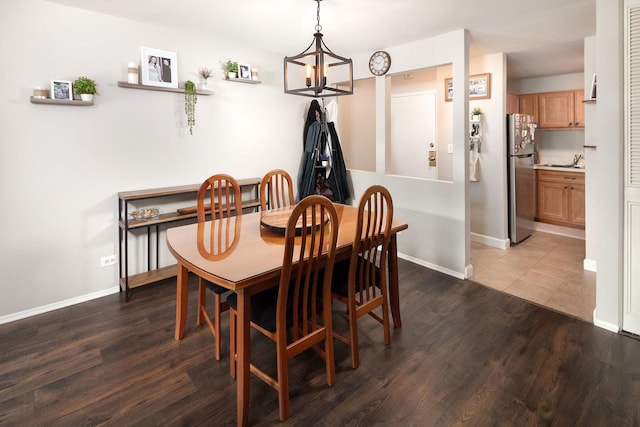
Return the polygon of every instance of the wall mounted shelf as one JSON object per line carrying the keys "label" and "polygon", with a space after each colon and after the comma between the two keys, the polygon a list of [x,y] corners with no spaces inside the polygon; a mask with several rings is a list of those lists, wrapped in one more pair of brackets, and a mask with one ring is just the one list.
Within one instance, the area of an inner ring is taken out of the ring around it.
{"label": "wall mounted shelf", "polygon": [[[152,86],[136,84],[131,84],[127,82],[122,81],[118,81],[118,86],[123,88],[136,89],[156,91],[162,91],[169,92],[180,93],[184,94],[184,88],[169,88]],[[198,90],[195,92],[199,95],[203,95],[206,96],[213,95],[213,92],[208,90]]]}
{"label": "wall mounted shelf", "polygon": [[94,105],[94,101],[88,101],[59,99],[41,98],[34,98],[32,95],[30,98],[30,102],[34,104],[42,104],[57,105],[80,106],[90,106]]}
{"label": "wall mounted shelf", "polygon": [[235,82],[253,84],[261,84],[261,81],[257,80],[242,79],[234,78],[236,79],[232,79],[228,78],[230,79],[224,79],[224,81]]}
{"label": "wall mounted shelf", "polygon": [[583,103],[590,104],[596,103],[597,100],[595,99],[586,99],[582,101]]}

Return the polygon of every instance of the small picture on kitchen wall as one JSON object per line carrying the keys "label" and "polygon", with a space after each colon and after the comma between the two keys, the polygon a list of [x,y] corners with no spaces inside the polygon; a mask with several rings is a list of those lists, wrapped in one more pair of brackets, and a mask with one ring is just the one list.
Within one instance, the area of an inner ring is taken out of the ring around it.
{"label": "small picture on kitchen wall", "polygon": [[590,95],[590,99],[595,100],[597,97],[597,74],[593,74],[591,86]]}
{"label": "small picture on kitchen wall", "polygon": [[[491,97],[490,86],[490,73],[482,73],[484,74],[470,75],[469,78],[469,100],[478,99],[487,99]],[[445,78],[445,101],[453,101],[453,82],[452,78]]]}

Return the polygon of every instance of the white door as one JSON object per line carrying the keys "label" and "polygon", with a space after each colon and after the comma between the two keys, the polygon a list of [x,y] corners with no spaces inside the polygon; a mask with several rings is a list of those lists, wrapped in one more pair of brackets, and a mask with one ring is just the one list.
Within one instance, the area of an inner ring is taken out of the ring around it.
{"label": "white door", "polygon": [[[417,93],[395,94],[391,96],[390,129],[390,139],[389,160],[387,173],[397,175],[433,179],[438,179],[438,170],[437,166],[439,161],[438,146],[436,139],[436,91],[426,91]],[[429,166],[429,151],[435,152],[435,166]]]}
{"label": "white door", "polygon": [[640,335],[640,110],[640,66],[638,62],[640,58],[640,0],[628,0],[625,4],[625,47],[626,51],[625,78],[625,124],[625,210],[624,233],[625,237],[624,282],[624,289],[623,330]]}

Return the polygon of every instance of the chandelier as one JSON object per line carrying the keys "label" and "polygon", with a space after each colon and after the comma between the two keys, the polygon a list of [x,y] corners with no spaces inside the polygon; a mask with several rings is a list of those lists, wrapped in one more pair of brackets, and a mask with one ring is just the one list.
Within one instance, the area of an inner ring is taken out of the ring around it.
{"label": "chandelier", "polygon": [[320,19],[320,0],[315,0],[317,4],[317,22],[315,29],[314,39],[305,51],[297,55],[284,58],[284,93],[312,97],[339,96],[353,94],[353,67],[352,60],[335,54],[327,47],[322,38]]}

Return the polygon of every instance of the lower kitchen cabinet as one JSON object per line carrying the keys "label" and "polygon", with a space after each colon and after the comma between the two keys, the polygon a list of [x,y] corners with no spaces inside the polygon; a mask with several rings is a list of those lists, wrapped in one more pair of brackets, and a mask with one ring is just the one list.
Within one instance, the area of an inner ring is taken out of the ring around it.
{"label": "lower kitchen cabinet", "polygon": [[584,173],[580,172],[574,172],[543,170],[537,170],[537,221],[576,228],[584,229],[585,223],[585,196]]}

